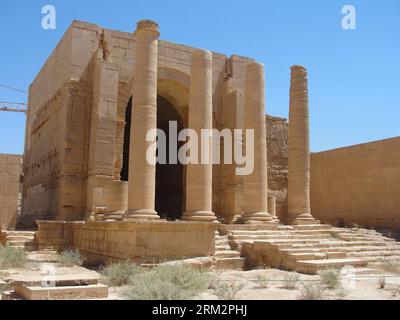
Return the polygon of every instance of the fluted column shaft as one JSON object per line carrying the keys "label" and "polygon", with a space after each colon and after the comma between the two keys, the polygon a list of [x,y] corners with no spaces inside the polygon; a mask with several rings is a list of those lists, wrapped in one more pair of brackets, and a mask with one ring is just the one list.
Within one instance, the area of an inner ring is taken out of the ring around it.
{"label": "fluted column shaft", "polygon": [[[246,65],[245,82],[245,129],[254,130],[254,169],[252,173],[244,176],[244,213],[242,217],[245,223],[260,223],[270,221],[272,217],[268,214],[267,195],[267,157],[265,107],[265,90],[264,65],[256,62],[251,62]],[[250,143],[250,141],[245,141],[245,143]]]}
{"label": "fluted column shaft", "polygon": [[153,164],[146,157],[147,148],[155,141],[146,141],[146,136],[149,131],[157,128],[157,96],[158,36],[159,38],[158,26],[155,22],[148,20],[143,20],[138,22],[137,28],[135,32],[136,40],[133,91],[133,103],[131,125],[131,132],[129,160],[128,203],[128,208],[125,218],[129,220],[143,219],[147,220],[160,218],[155,210],[155,160]]}
{"label": "fluted column shaft", "polygon": [[183,220],[196,221],[215,221],[216,217],[212,211],[212,140],[210,135],[207,142],[209,151],[209,159],[208,163],[201,163],[201,158],[200,154],[201,148],[201,129],[212,130],[212,56],[211,52],[203,50],[193,50],[191,58],[191,78],[189,104],[189,128],[193,130],[197,133],[199,155],[198,164],[191,163],[187,164],[186,180],[186,210],[182,218]]}
{"label": "fluted column shaft", "polygon": [[309,136],[309,110],[308,89],[307,70],[301,66],[291,66],[290,96],[289,127],[288,150],[288,223],[295,224],[302,224],[313,220],[310,211],[310,171]]}

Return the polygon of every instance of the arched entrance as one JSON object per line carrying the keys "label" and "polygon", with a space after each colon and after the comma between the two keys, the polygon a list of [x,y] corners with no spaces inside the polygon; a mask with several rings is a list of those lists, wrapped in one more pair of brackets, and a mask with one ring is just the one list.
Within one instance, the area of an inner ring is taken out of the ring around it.
{"label": "arched entrance", "polygon": [[[173,69],[163,67],[158,69],[158,77],[157,90],[158,94],[157,105],[157,128],[163,129],[168,138],[168,125],[169,121],[177,121],[177,128],[178,132],[182,129],[188,127],[188,112],[189,96],[190,76],[183,72]],[[156,164],[156,173],[155,208],[161,217],[169,220],[180,219],[185,208],[185,167],[180,164]],[[133,78],[123,88],[120,95],[121,103],[120,109],[125,113],[125,123],[123,135],[123,145],[121,145],[122,161],[120,175],[120,181],[128,181],[129,173],[129,155],[131,124],[131,119],[133,104],[133,97],[126,99],[130,94],[133,83]],[[185,142],[178,142],[178,148]]]}
{"label": "arched entrance", "polygon": [[173,137],[174,141],[170,140],[169,125],[170,121],[175,121],[177,125],[177,132],[179,133],[183,128],[183,122],[179,114],[172,103],[165,98],[159,95],[157,98],[157,128],[162,130],[165,134],[167,138],[166,141],[167,142],[166,149],[167,153],[166,160],[166,164],[157,163],[156,168],[155,208],[161,218],[171,220],[180,219],[184,208],[184,166],[177,161],[177,163],[170,163],[170,156],[169,152],[170,142],[175,143],[176,141],[178,148],[174,151],[177,160],[178,149],[182,143],[177,141],[177,136],[170,135]]}

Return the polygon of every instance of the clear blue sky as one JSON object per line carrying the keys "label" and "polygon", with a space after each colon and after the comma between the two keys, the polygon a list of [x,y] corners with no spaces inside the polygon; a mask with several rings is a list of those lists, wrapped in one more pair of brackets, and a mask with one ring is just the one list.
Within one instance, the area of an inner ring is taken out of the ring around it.
{"label": "clear blue sky", "polygon": [[[400,0],[341,1],[335,0],[250,1],[218,0],[208,1],[172,0],[164,1],[158,0],[70,1],[0,0],[0,83],[26,90],[45,61],[62,36],[73,19],[88,21],[109,28],[131,32],[135,29],[136,20],[149,17],[159,22],[162,39],[228,54],[236,54],[252,57],[265,64],[267,113],[287,118],[290,65],[301,64],[309,69],[310,110],[311,116],[311,151],[325,150],[400,135]],[[0,112],[0,153],[23,153],[24,115],[8,112]],[[341,26],[341,7],[347,4],[355,5],[357,17],[357,30],[343,30]],[[45,30],[41,28],[42,6],[47,4],[55,5],[57,12],[57,30]],[[0,87],[0,101],[26,101],[27,96]]]}

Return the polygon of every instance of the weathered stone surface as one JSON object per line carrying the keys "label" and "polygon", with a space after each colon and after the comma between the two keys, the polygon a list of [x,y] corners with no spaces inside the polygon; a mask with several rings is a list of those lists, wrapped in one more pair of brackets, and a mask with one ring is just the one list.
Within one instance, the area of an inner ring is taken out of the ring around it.
{"label": "weathered stone surface", "polygon": [[287,195],[288,173],[288,123],[286,119],[282,118],[274,117],[267,115],[266,117],[267,149],[268,167],[267,171],[268,175],[268,194],[276,197],[276,213],[278,218],[283,222],[287,213]]}
{"label": "weathered stone surface", "polygon": [[108,298],[108,286],[100,284],[94,284],[96,285],[76,286],[52,287],[40,287],[20,285],[16,285],[14,288],[15,293],[20,297],[27,300],[76,300],[97,299]]}
{"label": "weathered stone surface", "polygon": [[76,247],[89,261],[105,263],[130,259],[135,260],[146,258],[168,258],[197,257],[213,255],[215,248],[214,244],[215,238],[214,234],[217,227],[216,223],[194,222],[141,221],[137,222],[126,221],[104,222],[88,222],[84,223],[74,222],[46,221],[38,221],[38,231],[36,235],[36,240],[40,249],[61,249],[67,247]]}
{"label": "weathered stone surface", "polygon": [[22,170],[22,157],[18,155],[0,154],[0,226],[4,229],[11,229],[15,228],[20,209],[20,181]]}
{"label": "weathered stone surface", "polygon": [[352,226],[356,225],[367,227],[400,231],[400,171],[400,138],[393,138],[369,143],[311,154],[311,207],[314,216],[322,221],[340,226]]}

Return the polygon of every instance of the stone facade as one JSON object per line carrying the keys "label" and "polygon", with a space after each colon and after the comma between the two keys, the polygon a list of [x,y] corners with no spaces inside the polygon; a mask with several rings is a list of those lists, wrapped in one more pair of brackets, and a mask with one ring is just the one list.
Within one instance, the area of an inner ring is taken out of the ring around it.
{"label": "stone facade", "polygon": [[352,226],[357,225],[370,228],[389,229],[400,231],[400,137],[378,141],[316,153],[311,154],[311,208],[314,216],[322,221],[341,226]]}
{"label": "stone facade", "polygon": [[141,262],[151,262],[153,258],[159,261],[165,259],[172,260],[193,257],[212,256],[215,251],[215,232],[218,224],[195,222],[135,221],[95,222],[85,222],[39,221],[35,241],[39,249],[51,249],[62,250],[66,248],[73,247],[81,252],[88,263],[109,263],[124,260],[131,260]]}
{"label": "stone facade", "polygon": [[[134,132],[133,114],[140,98],[135,90],[135,74],[145,73],[144,66],[150,66],[147,60],[137,65],[137,49],[150,54],[153,47],[146,47],[141,39],[138,44],[138,31],[134,34],[105,29],[93,24],[74,21],[31,85],[27,121],[24,170],[23,203],[23,222],[34,224],[35,219],[52,220],[86,220],[90,218],[117,219],[130,209],[153,210],[145,205],[148,194],[142,194],[146,189],[151,194],[155,193],[155,210],[162,218],[181,218],[186,209],[191,179],[186,179],[190,172],[183,167],[171,168],[182,181],[170,186],[167,172],[158,168],[155,175],[155,192],[148,179],[144,188],[137,187],[134,195],[143,202],[143,208],[130,208],[129,199],[137,199],[132,195],[128,196],[129,177],[132,173],[129,166],[140,151],[137,143],[132,156],[131,137],[135,137]],[[189,107],[191,94],[191,80],[197,76],[193,74],[192,54],[197,49],[164,41],[157,39],[157,68],[149,67],[149,74],[157,73],[157,91],[148,90],[143,97],[157,99],[157,120],[177,120],[183,129],[190,125]],[[213,52],[210,55],[210,93],[212,97],[212,106],[210,110],[212,129],[239,129],[245,127],[245,76],[246,66],[252,59],[235,55],[229,56]],[[212,203],[197,210],[214,214],[220,221],[231,222],[244,211],[244,177],[235,175],[235,165],[212,165],[211,187],[209,199]],[[272,143],[269,182],[271,194],[276,196],[278,217],[285,211],[285,193],[284,182],[286,178],[285,160],[287,135],[283,119],[268,118],[272,125],[261,135],[265,141]],[[174,208],[166,208],[159,190],[168,190],[170,199],[175,199]],[[154,27],[149,25],[140,25],[146,29]],[[135,172],[153,172],[146,169]],[[135,71],[140,64],[142,71]],[[170,215],[174,209],[178,214]]]}
{"label": "stone facade", "polygon": [[22,170],[22,157],[18,155],[0,154],[0,226],[4,229],[11,229],[15,228],[17,221],[17,217],[20,210],[20,182]]}

